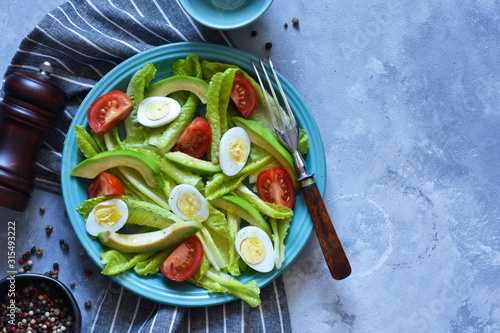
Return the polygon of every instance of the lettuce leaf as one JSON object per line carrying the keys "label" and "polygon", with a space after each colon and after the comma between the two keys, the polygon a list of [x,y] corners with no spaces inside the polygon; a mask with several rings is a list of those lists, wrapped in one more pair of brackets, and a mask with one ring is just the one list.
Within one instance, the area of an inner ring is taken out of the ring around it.
{"label": "lettuce leaf", "polygon": [[272,230],[272,239],[274,247],[274,253],[275,263],[276,269],[280,270],[285,259],[285,246],[284,241],[288,232],[291,222],[292,218],[287,218],[282,220],[278,220],[271,218],[270,222]]}
{"label": "lettuce leaf", "polygon": [[255,307],[260,304],[260,290],[257,284],[254,280],[244,284],[235,278],[223,272],[218,272],[211,268],[209,268],[203,278],[194,282],[197,285],[205,288],[210,291],[224,292],[223,290],[247,302],[250,306]]}
{"label": "lettuce leaf", "polygon": [[175,246],[168,248],[156,253],[155,255],[145,260],[141,260],[135,265],[134,270],[137,274],[142,275],[154,274],[158,273],[160,264],[172,253],[175,248]]}
{"label": "lettuce leaf", "polygon": [[148,252],[136,254],[123,253],[114,249],[109,248],[105,248],[100,255],[101,259],[101,263],[105,265],[104,269],[102,270],[102,274],[107,275],[114,275],[125,271],[135,266],[138,262],[146,260],[154,254],[154,252]]}
{"label": "lettuce leaf", "polygon": [[92,137],[86,130],[83,126],[77,125],[74,128],[77,140],[77,144],[80,150],[86,158],[92,157],[98,154],[101,150],[95,141]]}
{"label": "lettuce leaf", "polygon": [[134,109],[131,114],[125,121],[125,127],[127,134],[135,133],[137,129],[141,128],[141,127],[137,119],[137,110],[139,105],[144,99],[144,93],[145,89],[154,78],[156,73],[156,68],[152,63],[148,62],[144,67],[139,70],[134,74],[129,82],[126,93],[130,98],[134,105]]}
{"label": "lettuce leaf", "polygon": [[228,242],[228,249],[229,257],[227,266],[227,270],[231,275],[236,276],[240,275],[239,261],[240,256],[236,250],[235,242],[235,238],[237,233],[240,229],[241,222],[241,218],[234,213],[228,212],[227,217],[228,228],[230,233],[231,238]]}
{"label": "lettuce leaf", "polygon": [[240,183],[235,191],[237,195],[245,199],[249,202],[255,207],[263,214],[276,219],[282,219],[294,216],[293,215],[293,210],[288,208],[281,205],[277,205],[272,203],[269,203],[263,200],[256,194],[246,187],[244,184]]}

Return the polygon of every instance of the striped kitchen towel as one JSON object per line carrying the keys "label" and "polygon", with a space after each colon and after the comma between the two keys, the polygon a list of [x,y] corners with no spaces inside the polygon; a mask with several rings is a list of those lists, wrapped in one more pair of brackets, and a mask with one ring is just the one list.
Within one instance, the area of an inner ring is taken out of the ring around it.
{"label": "striped kitchen towel", "polygon": [[[67,108],[58,120],[57,128],[45,137],[37,162],[35,183],[38,188],[61,193],[60,178],[61,155],[66,134],[79,105],[93,86],[110,70],[125,60],[149,48],[170,43],[192,41],[216,43],[231,46],[231,42],[223,32],[203,27],[192,20],[182,8],[177,0],[71,0],[47,14],[39,24],[25,37],[7,70],[5,77],[16,71],[38,73],[38,66],[44,61],[48,61],[55,67],[51,79],[63,89],[67,96]],[[93,307],[92,320],[82,326],[89,332],[287,332],[291,330],[286,297],[282,279],[280,277],[261,290],[261,304],[253,309],[243,302],[235,301],[227,304],[200,308],[182,308],[155,303],[139,296],[110,281],[109,288],[102,290],[98,305]]]}

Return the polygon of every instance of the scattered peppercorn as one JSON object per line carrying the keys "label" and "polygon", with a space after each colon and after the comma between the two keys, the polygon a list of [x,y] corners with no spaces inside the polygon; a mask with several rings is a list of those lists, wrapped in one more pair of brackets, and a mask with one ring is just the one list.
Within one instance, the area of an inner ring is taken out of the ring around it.
{"label": "scattered peppercorn", "polygon": [[75,282],[73,281],[71,281],[70,284],[71,287],[74,287],[75,286]]}
{"label": "scattered peppercorn", "polygon": [[36,246],[33,246],[30,251],[32,253],[30,254],[35,254],[36,250]]}
{"label": "scattered peppercorn", "polygon": [[21,265],[25,264],[24,263],[24,258],[20,257],[22,258],[19,258],[18,263]]}
{"label": "scattered peppercorn", "polygon": [[92,275],[92,270],[88,269],[84,269],[86,270],[84,271],[86,275]]}
{"label": "scattered peppercorn", "polygon": [[85,308],[90,308],[92,305],[90,300],[87,300],[84,302]]}
{"label": "scattered peppercorn", "polygon": [[43,249],[41,248],[36,248],[36,254],[38,255],[42,255],[43,253]]}
{"label": "scattered peppercorn", "polygon": [[49,235],[51,234],[53,230],[53,226],[51,225],[47,225],[46,228],[46,234]]}
{"label": "scattered peppercorn", "polygon": [[288,28],[288,24],[286,23],[284,23],[284,28],[287,29]]}
{"label": "scattered peppercorn", "polygon": [[255,30],[251,32],[251,36],[253,37],[257,36],[257,30],[256,32]]}
{"label": "scattered peppercorn", "polygon": [[292,22],[294,26],[298,26],[299,24],[299,20],[297,18],[293,18],[292,21]]}
{"label": "scattered peppercorn", "polygon": [[266,50],[267,49],[271,49],[272,47],[272,43],[271,42],[267,42],[265,45]]}
{"label": "scattered peppercorn", "polygon": [[46,207],[42,205],[41,207],[40,205],[40,211],[42,214],[45,213]]}
{"label": "scattered peppercorn", "polygon": [[59,265],[56,261],[53,265],[54,270],[55,269],[58,269]]}
{"label": "scattered peppercorn", "polygon": [[66,243],[64,239],[61,239],[59,242],[62,249],[65,250],[69,249],[69,247],[68,243]]}

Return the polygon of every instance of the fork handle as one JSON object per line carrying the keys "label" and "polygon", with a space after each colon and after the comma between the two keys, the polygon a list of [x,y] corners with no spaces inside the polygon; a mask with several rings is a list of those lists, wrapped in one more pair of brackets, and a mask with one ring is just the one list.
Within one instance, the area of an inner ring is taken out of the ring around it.
{"label": "fork handle", "polygon": [[335,230],[317,186],[312,177],[303,180],[300,182],[304,197],[309,210],[310,214],[319,242],[332,277],[337,280],[341,280],[349,276],[351,272],[351,267],[337,234]]}

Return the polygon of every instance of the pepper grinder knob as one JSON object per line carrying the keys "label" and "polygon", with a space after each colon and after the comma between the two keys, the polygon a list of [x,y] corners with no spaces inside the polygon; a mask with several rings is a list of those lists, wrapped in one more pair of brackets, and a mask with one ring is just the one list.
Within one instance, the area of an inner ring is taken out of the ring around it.
{"label": "pepper grinder knob", "polygon": [[24,72],[15,72],[6,78],[3,89],[5,94],[0,104],[0,205],[18,211],[24,211],[29,203],[30,194],[34,188],[35,170],[35,165],[45,134],[53,129],[56,125],[57,118],[66,106],[66,98],[61,88],[49,79],[53,71],[53,66],[45,60],[39,67],[39,73],[35,74]]}

